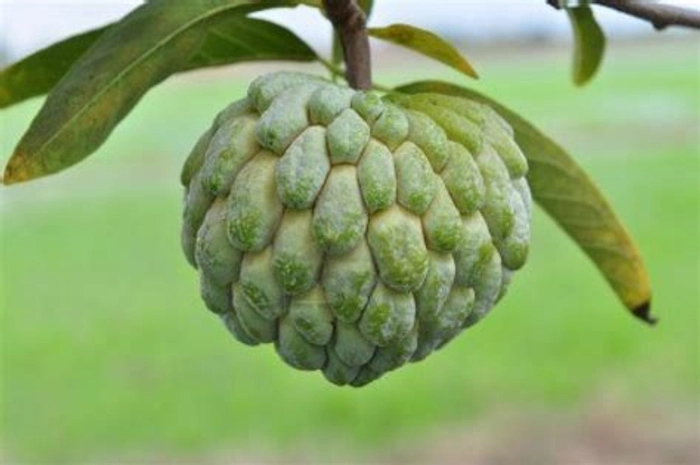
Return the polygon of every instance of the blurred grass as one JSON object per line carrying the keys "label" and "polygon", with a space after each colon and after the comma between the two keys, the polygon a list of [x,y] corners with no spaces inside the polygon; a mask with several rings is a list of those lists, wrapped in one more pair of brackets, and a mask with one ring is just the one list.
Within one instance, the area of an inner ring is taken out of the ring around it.
{"label": "blurred grass", "polygon": [[[600,76],[585,90],[575,90],[568,80],[568,50],[540,56],[526,51],[477,61],[483,82],[477,86],[528,117],[571,150],[598,181],[637,240],[647,262],[654,288],[654,307],[662,322],[652,330],[629,317],[582,253],[538,210],[530,262],[514,281],[507,298],[489,318],[422,363],[410,365],[361,390],[333,387],[316,374],[301,373],[284,366],[270,347],[250,349],[234,342],[199,302],[196,274],[187,266],[179,250],[180,190],[177,180],[179,166],[197,135],[207,127],[216,111],[242,94],[245,84],[232,72],[173,80],[153,91],[94,158],[58,176],[0,191],[2,234],[2,286],[0,290],[2,342],[2,447],[7,455],[32,463],[76,462],[140,456],[196,457],[218,451],[262,451],[273,454],[305,447],[310,458],[336,447],[355,456],[456,425],[478,422],[494,410],[573,410],[601,392],[634,407],[678,405],[696,415],[700,389],[698,344],[700,204],[700,69],[695,41],[646,48],[612,47]],[[39,105],[36,100],[0,114],[0,148],[7,155]],[[420,61],[384,71],[377,80],[394,83],[431,76],[455,78],[454,74]]]}

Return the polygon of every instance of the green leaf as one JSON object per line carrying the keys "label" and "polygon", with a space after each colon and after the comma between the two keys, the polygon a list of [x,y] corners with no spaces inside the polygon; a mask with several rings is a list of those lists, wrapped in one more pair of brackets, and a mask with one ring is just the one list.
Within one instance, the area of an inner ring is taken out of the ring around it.
{"label": "green leaf", "polygon": [[99,147],[148,90],[174,73],[199,67],[254,60],[289,57],[312,60],[316,56],[292,34],[282,28],[260,20],[245,19],[243,15],[262,8],[294,5],[293,1],[260,2],[256,0],[190,0],[175,7],[169,1],[155,0],[138,8],[100,35],[88,51],[82,54],[49,95],[41,110],[20,141],[7,165],[3,182],[8,184],[29,180],[62,170],[82,160]]}
{"label": "green leaf", "polygon": [[[308,61],[316,59],[316,54],[305,42],[286,28],[264,20],[238,16],[227,18],[210,29],[202,46],[180,71],[186,71],[199,68],[224,65],[244,61],[275,60]],[[30,98],[48,93],[80,57],[113,24],[74,36],[52,45],[21,60],[0,72],[0,108],[8,107]]]}
{"label": "green leaf", "polygon": [[630,236],[602,194],[589,177],[565,150],[516,113],[491,99],[475,91],[440,81],[423,81],[399,87],[395,91],[411,94],[429,92],[464,97],[488,104],[510,123],[515,132],[515,139],[528,159],[530,169],[527,176],[534,198],[555,221],[565,230],[592,260],[624,304],[635,316],[649,323],[655,321],[650,314],[650,300],[651,292],[647,273],[639,252]]}
{"label": "green leaf", "polygon": [[184,66],[182,71],[187,71],[199,68],[219,66],[246,61],[281,60],[296,61],[312,61],[318,58],[316,53],[299,37],[284,27],[265,20],[236,15],[226,18],[208,30],[204,42],[194,55]]}
{"label": "green leaf", "polygon": [[369,28],[368,32],[371,37],[387,41],[394,44],[406,47],[443,63],[473,78],[478,78],[477,74],[470,64],[459,52],[456,48],[446,41],[433,33],[416,27],[404,24],[396,24],[381,28]]}
{"label": "green leaf", "polygon": [[29,56],[1,71],[0,72],[0,108],[4,108],[20,102],[29,98],[47,93],[63,76],[78,58],[98,39],[107,28],[103,27],[80,34],[54,44]]}
{"label": "green leaf", "polygon": [[574,37],[573,80],[575,84],[581,86],[585,84],[595,75],[602,61],[604,54],[606,41],[604,33],[594,17],[592,9],[586,6],[567,9],[568,16],[570,20]]}

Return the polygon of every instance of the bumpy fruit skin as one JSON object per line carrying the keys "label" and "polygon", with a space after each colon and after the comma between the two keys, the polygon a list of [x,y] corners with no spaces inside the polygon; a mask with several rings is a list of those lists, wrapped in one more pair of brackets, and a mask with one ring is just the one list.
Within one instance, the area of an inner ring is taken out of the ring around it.
{"label": "bumpy fruit skin", "polygon": [[526,177],[527,161],[513,139],[513,130],[491,108],[465,99],[434,94],[380,96],[370,92],[357,92],[308,74],[282,72],[261,76],[250,85],[247,97],[225,108],[197,143],[182,169],[182,182],[186,189],[182,245],[189,262],[199,270],[202,298],[209,309],[219,315],[232,334],[244,344],[274,343],[282,360],[301,370],[320,370],[333,384],[361,386],[406,363],[423,359],[482,318],[504,294],[513,272],[523,266],[528,252],[531,199]]}

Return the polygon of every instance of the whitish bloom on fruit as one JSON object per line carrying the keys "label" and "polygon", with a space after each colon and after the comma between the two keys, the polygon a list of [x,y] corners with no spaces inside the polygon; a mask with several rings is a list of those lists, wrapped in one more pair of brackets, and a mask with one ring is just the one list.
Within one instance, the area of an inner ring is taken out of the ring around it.
{"label": "whitish bloom on fruit", "polygon": [[434,94],[380,96],[371,92],[358,92],[311,75],[285,72],[261,76],[250,85],[247,97],[225,108],[197,143],[184,165],[181,180],[186,189],[182,242],[188,261],[199,270],[202,299],[210,310],[218,314],[235,338],[247,345],[274,343],[282,360],[301,370],[320,370],[333,384],[361,386],[410,361],[421,360],[482,318],[503,295],[514,271],[524,265],[529,245],[531,200],[527,180],[527,162],[513,138],[513,130],[492,108],[466,99]]}

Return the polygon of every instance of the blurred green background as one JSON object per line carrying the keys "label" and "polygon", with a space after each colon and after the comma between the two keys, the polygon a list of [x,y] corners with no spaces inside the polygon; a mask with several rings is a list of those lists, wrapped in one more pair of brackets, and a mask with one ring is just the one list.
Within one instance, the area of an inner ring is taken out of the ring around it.
{"label": "blurred green background", "polygon": [[[179,241],[181,197],[178,170],[193,143],[219,109],[241,96],[249,79],[273,66],[244,66],[174,78],[150,93],[97,154],[68,172],[28,184],[0,190],[2,241],[0,305],[2,350],[1,455],[7,463],[461,463],[694,463],[698,459],[700,380],[699,345],[700,271],[700,58],[698,41],[655,38],[637,45],[612,44],[601,74],[585,90],[574,89],[569,78],[570,49],[545,46],[531,48],[491,47],[467,52],[483,78],[474,85],[524,115],[565,146],[596,179],[636,239],[648,265],[654,290],[653,307],[662,322],[652,330],[629,316],[588,260],[540,209],[536,213],[530,259],[500,306],[484,321],[423,362],[409,365],[362,389],[337,388],[317,373],[301,373],[282,364],[271,347],[249,348],[235,342],[199,301],[197,277],[181,255]],[[460,76],[415,56],[383,52],[376,57],[377,81],[387,86],[433,76],[465,83]],[[36,100],[0,113],[0,149],[7,156],[42,102]]]}

